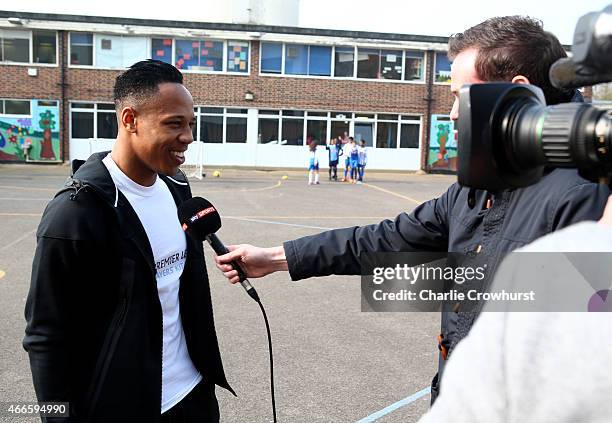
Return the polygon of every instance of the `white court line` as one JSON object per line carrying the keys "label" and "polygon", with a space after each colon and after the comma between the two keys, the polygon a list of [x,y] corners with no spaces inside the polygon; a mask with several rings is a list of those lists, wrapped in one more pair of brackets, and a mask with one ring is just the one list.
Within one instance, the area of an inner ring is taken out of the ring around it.
{"label": "white court line", "polygon": [[279,222],[267,220],[255,219],[245,218],[231,217],[225,216],[224,219],[230,219],[249,222],[269,224],[288,226],[295,227],[311,229],[327,230],[334,229],[332,228],[307,225],[295,224],[283,222]]}
{"label": "white court line", "polygon": [[369,423],[373,422],[390,413],[402,407],[410,404],[426,395],[430,393],[431,389],[432,388],[428,387],[416,393],[397,402],[392,404],[387,407],[364,418],[355,423]]}
{"label": "white court line", "polygon": [[15,245],[25,239],[29,237],[34,233],[36,232],[36,228],[32,230],[27,232],[17,239],[10,243],[2,247],[0,247],[0,251],[3,251]]}

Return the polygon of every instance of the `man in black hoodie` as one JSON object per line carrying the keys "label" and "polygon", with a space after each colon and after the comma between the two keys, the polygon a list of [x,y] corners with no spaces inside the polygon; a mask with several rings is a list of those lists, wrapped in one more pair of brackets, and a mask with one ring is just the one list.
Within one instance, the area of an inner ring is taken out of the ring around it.
{"label": "man in black hoodie", "polygon": [[215,385],[231,390],[223,371],[214,325],[209,285],[201,244],[185,236],[177,216],[177,206],[192,196],[184,174],[178,169],[191,142],[194,119],[192,96],[182,84],[182,75],[174,66],[158,61],[149,60],[136,63],[116,79],[114,94],[118,124],[118,136],[112,151],[93,155],[76,172],[67,185],[47,206],[37,232],[38,242],[33,264],[31,286],[25,310],[27,325],[24,346],[29,354],[35,390],[39,401],[68,402],[70,416],[52,421],[79,422],[168,422],[185,421],[219,422]]}
{"label": "man in black hoodie", "polygon": [[[333,274],[359,275],[361,271],[360,254],[378,252],[445,252],[462,253],[463,261],[454,265],[469,267],[486,266],[488,276],[493,274],[497,265],[506,254],[546,234],[582,220],[597,220],[601,216],[609,194],[608,188],[585,181],[574,169],[558,169],[550,172],[534,185],[521,189],[492,192],[466,189],[454,183],[441,197],[423,203],[410,213],[402,213],[393,220],[387,220],[374,225],[333,230],[287,242],[282,246],[264,249],[246,245],[228,247],[232,252],[216,259],[217,265],[232,283],[239,281],[237,274],[228,263],[238,259],[250,277],[260,277],[275,271],[288,270],[293,280]],[[543,90],[549,105],[581,98],[579,93],[554,89],[548,78],[549,67],[558,59],[567,55],[555,35],[543,30],[541,22],[525,17],[509,16],[490,19],[450,38],[449,57],[453,62],[451,72],[451,92],[456,98],[450,114],[455,121],[459,115],[459,89],[465,84],[493,81],[534,84]],[[462,303],[444,303],[439,341],[439,371],[432,381],[432,403],[439,392],[439,381],[446,360],[461,339],[466,336],[479,310],[465,312]]]}

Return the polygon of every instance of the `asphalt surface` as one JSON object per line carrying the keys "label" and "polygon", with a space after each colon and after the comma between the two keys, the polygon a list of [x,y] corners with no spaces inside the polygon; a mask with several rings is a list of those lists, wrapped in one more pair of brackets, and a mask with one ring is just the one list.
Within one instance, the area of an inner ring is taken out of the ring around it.
{"label": "asphalt surface", "polygon": [[[437,363],[436,337],[439,329],[439,315],[435,313],[364,313],[360,311],[360,277],[334,276],[291,283],[286,272],[251,281],[258,290],[270,321],[274,349],[276,401],[279,422],[356,422],[428,387]],[[320,232],[324,229],[375,223],[413,209],[418,203],[441,194],[455,179],[449,175],[368,174],[366,185],[329,183],[325,174],[320,185],[308,186],[306,172],[222,170],[219,178],[212,177],[213,169],[206,169],[208,177],[191,181],[194,195],[204,196],[218,208],[223,218],[223,226],[218,236],[227,244],[249,243],[260,246],[276,246],[286,240]],[[69,171],[66,166],[0,165],[0,401],[35,401],[27,355],[21,345],[25,324],[23,312],[28,289],[37,226],[46,203],[63,184]],[[222,422],[272,422],[266,331],[259,308],[238,286],[230,285],[214,267],[210,248],[206,248],[217,330],[226,372],[239,397],[217,388]],[[381,422],[415,422],[428,408],[429,394],[375,420]],[[35,421],[31,419],[18,420],[0,416],[0,421]]]}

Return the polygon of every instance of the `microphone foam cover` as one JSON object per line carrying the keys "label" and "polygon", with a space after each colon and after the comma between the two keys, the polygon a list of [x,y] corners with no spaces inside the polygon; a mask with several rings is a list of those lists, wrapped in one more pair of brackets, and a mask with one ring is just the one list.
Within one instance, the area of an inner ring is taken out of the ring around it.
{"label": "microphone foam cover", "polygon": [[203,198],[199,197],[194,197],[179,205],[178,210],[179,220],[184,230],[197,239],[202,241],[208,235],[215,233],[221,228],[221,220],[219,214],[214,206],[210,202]]}

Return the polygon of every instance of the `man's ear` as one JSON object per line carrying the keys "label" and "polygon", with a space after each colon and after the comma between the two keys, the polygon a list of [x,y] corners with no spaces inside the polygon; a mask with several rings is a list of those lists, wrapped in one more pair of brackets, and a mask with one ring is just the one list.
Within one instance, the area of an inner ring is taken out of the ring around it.
{"label": "man's ear", "polygon": [[514,77],[513,78],[511,81],[512,83],[525,84],[530,84],[530,82],[528,78],[522,75],[518,75]]}
{"label": "man's ear", "polygon": [[131,133],[136,132],[136,113],[133,108],[128,106],[123,108],[120,112],[120,121],[123,128],[127,131]]}

